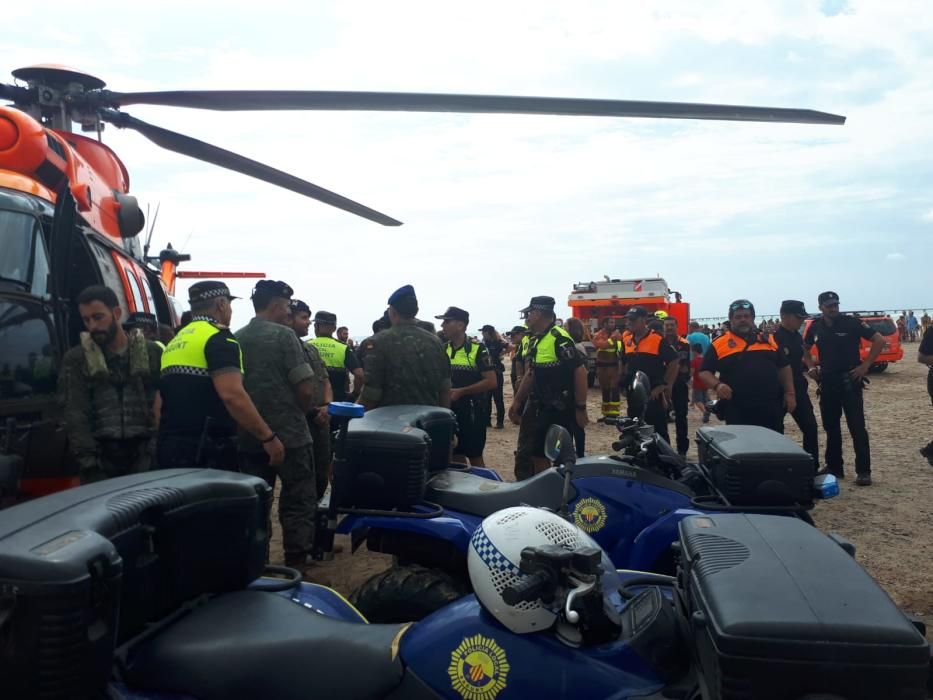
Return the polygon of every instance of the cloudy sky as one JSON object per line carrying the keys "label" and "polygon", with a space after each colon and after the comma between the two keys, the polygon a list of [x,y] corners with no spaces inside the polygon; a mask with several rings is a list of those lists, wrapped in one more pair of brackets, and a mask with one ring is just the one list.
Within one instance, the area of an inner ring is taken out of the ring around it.
{"label": "cloudy sky", "polygon": [[[137,134],[108,129],[104,137],[130,168],[132,191],[144,203],[162,203],[154,244],[172,243],[194,256],[190,269],[258,270],[291,283],[312,308],[331,310],[359,336],[382,311],[389,293],[404,282],[416,285],[425,318],[455,304],[471,311],[475,327],[488,322],[508,328],[532,294],[551,294],[563,305],[574,281],[662,275],[693,304],[694,316],[721,315],[732,298],[749,297],[763,313],[776,310],[782,298],[801,298],[812,307],[820,290],[836,289],[847,308],[933,307],[929,262],[933,248],[933,8],[927,0],[753,0],[560,2],[261,2],[242,12],[233,2],[17,3],[5,8],[0,44],[4,72],[35,62],[63,63],[97,75],[117,91],[226,88],[419,91],[688,101],[812,108],[848,116],[845,127],[556,117],[434,115],[406,113],[225,113],[140,106],[126,109],[135,116],[242,153],[355,199],[405,222],[401,228],[383,227],[260,182],[161,150]],[[251,315],[245,302],[238,302],[234,327]],[[248,296],[251,282],[233,282],[231,288]]]}

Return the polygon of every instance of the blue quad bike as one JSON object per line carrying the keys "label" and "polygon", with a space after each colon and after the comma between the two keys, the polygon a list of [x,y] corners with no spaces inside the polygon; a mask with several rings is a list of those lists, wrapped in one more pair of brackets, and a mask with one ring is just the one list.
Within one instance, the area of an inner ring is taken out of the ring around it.
{"label": "blue quad bike", "polygon": [[[708,427],[699,429],[700,464],[688,464],[642,420],[648,394],[648,380],[640,372],[633,385],[631,406],[636,417],[612,420],[618,428],[617,454],[576,459],[567,432],[549,434],[549,457],[556,466],[520,483],[503,482],[493,469],[450,467],[449,453],[455,423],[451,412],[431,407],[407,406],[371,410],[363,416],[360,407],[336,407],[342,427],[337,437],[333,490],[328,509],[322,509],[317,530],[317,556],[326,558],[334,533],[350,534],[354,552],[364,541],[369,549],[394,556],[394,566],[370,578],[350,598],[370,621],[389,622],[419,619],[471,591],[466,569],[466,557],[470,538],[484,517],[509,506],[528,505],[561,512],[596,540],[618,568],[671,574],[679,523],[689,515],[718,512],[757,512],[793,516],[812,524],[809,513],[814,496],[829,497],[839,492],[834,480],[815,490],[813,461],[800,447],[780,434],[753,426]],[[424,461],[429,465],[425,484]]]}
{"label": "blue quad bike", "polygon": [[797,519],[764,515],[712,514],[685,517],[678,525],[676,577],[618,574],[604,552],[578,528],[544,509],[510,508],[484,520],[474,534],[468,569],[477,595],[467,595],[416,623],[371,624],[334,590],[302,582],[297,572],[279,569],[285,580],[263,577],[272,494],[262,479],[229,472],[177,469],[126,476],[48,496],[0,512],[0,697],[22,700],[333,700],[508,700],[512,698],[742,700],[918,700],[925,697],[931,652],[919,624],[910,621],[839,543]]}

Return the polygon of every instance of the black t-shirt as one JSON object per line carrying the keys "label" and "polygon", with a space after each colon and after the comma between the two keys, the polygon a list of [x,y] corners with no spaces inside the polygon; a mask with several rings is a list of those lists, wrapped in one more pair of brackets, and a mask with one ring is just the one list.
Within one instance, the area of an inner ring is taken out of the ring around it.
{"label": "black t-shirt", "polygon": [[924,334],[918,350],[918,354],[929,355],[933,355],[933,325],[926,330]]}
{"label": "black t-shirt", "polygon": [[876,332],[867,324],[852,316],[841,315],[835,318],[831,326],[822,318],[815,319],[807,331],[804,340],[804,345],[810,349],[814,344],[818,348],[821,374],[839,374],[847,372],[860,364],[861,360],[860,355],[861,339],[870,340]]}
{"label": "black t-shirt", "polygon": [[234,437],[238,427],[214,388],[212,376],[229,371],[241,372],[240,347],[230,329],[222,329],[209,338],[204,349],[207,366],[207,374],[163,372],[160,378],[159,389],[162,399],[162,407],[159,433],[198,438],[204,433],[205,424],[209,425],[209,435],[216,437]]}
{"label": "black t-shirt", "polygon": [[638,341],[631,332],[626,332],[623,336],[622,350],[620,354],[625,368],[625,383],[629,384],[634,377],[636,372],[640,371],[646,373],[652,388],[663,383],[666,367],[670,362],[678,360],[679,353],[657,333],[650,331]]}
{"label": "black t-shirt", "polygon": [[804,346],[803,336],[798,332],[791,331],[781,326],[774,332],[773,336],[778,346],[779,352],[786,358],[787,362],[791,368],[795,383],[806,382],[805,376],[806,368],[803,364]]}
{"label": "black t-shirt", "polygon": [[502,361],[502,354],[505,352],[506,348],[505,344],[500,340],[496,339],[491,341],[484,341],[484,345],[488,352],[490,362],[495,370],[500,371],[504,371],[504,365]]}
{"label": "black t-shirt", "polygon": [[733,392],[733,400],[739,403],[768,403],[780,400],[783,392],[779,380],[779,370],[789,364],[785,354],[778,351],[777,343],[771,337],[766,341],[760,333],[751,343],[730,332],[728,332],[714,340],[704,356],[701,370],[719,374],[719,380],[729,386]]}
{"label": "black t-shirt", "polygon": [[677,360],[679,367],[678,373],[674,383],[686,385],[690,379],[690,345],[684,340],[679,338],[672,343],[665,341],[674,351],[677,355]]}

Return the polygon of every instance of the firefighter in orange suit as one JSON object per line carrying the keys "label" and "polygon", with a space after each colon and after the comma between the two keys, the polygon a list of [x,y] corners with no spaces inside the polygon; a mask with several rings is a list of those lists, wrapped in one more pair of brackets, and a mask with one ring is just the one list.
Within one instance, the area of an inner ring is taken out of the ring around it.
{"label": "firefighter in orange suit", "polygon": [[619,354],[621,347],[621,333],[616,329],[614,317],[607,317],[603,319],[601,328],[595,335],[592,342],[597,351],[596,360],[597,376],[602,395],[602,416],[607,417],[614,417],[620,415],[620,394],[618,385],[619,371]]}

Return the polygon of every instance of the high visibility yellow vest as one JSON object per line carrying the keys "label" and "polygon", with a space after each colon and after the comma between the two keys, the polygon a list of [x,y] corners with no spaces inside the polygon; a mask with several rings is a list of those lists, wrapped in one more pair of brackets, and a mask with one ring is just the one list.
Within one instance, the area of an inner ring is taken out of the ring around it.
{"label": "high visibility yellow vest", "polygon": [[448,342],[446,346],[446,350],[453,371],[464,370],[476,370],[476,364],[480,348],[478,344],[473,343],[467,340],[463,346],[455,350]]}
{"label": "high visibility yellow vest", "polygon": [[560,327],[556,326],[552,326],[542,337],[536,339],[534,344],[531,349],[532,350],[530,359],[533,367],[544,367],[555,366],[559,364],[559,359],[556,352],[556,339],[563,336],[568,339],[573,343],[572,338],[567,331]]}
{"label": "high visibility yellow vest", "polygon": [[318,337],[307,340],[307,343],[316,347],[326,367],[330,369],[344,369],[347,350],[347,346],[339,341],[331,337]]}
{"label": "high visibility yellow vest", "polygon": [[[180,374],[209,377],[205,348],[208,341],[221,330],[208,320],[194,320],[183,328],[167,345],[161,356],[161,374]],[[226,341],[237,345],[241,373],[243,370],[243,357],[242,352],[235,338],[230,337]]]}

